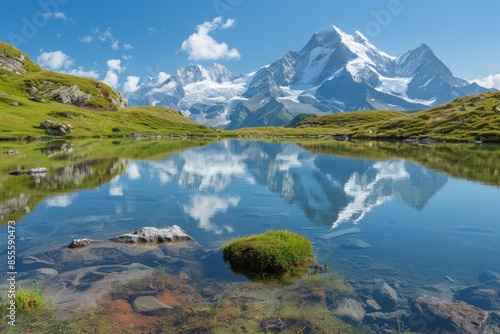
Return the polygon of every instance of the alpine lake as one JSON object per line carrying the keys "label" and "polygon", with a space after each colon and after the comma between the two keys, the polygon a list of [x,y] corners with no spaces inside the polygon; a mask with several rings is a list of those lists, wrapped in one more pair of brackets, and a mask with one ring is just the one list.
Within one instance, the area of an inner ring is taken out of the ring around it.
{"label": "alpine lake", "polygon": [[[462,333],[500,333],[500,145],[490,144],[414,143],[370,141],[336,141],[330,138],[293,141],[145,139],[112,139],[39,141],[30,143],[0,142],[0,156],[0,246],[1,284],[7,290],[8,263],[7,242],[9,235],[8,221],[15,222],[16,287],[38,286],[51,301],[50,314],[18,316],[16,328],[0,324],[0,331],[44,333],[178,333],[430,333],[453,332],[453,319],[437,312],[430,301],[470,312]],[[220,247],[231,239],[272,230],[285,230],[299,233],[312,241],[316,264],[305,276],[290,282],[274,282],[233,273],[224,261]],[[172,225],[179,225],[194,241],[146,247],[102,242],[77,250],[67,248],[71,240],[86,238],[102,241],[149,226],[159,228]],[[10,175],[37,167],[47,167],[47,173]]]}

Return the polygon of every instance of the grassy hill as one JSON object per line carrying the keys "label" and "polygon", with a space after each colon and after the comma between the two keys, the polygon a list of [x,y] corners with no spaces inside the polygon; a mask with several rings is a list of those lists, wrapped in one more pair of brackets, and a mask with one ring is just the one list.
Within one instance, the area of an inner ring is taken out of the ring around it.
{"label": "grassy hill", "polygon": [[0,139],[30,138],[40,138],[46,136],[45,130],[40,127],[40,123],[46,120],[63,123],[70,123],[75,130],[70,136],[80,137],[120,136],[133,134],[150,135],[180,135],[186,133],[193,135],[216,135],[219,130],[198,124],[185,117],[178,111],[157,107],[143,107],[123,108],[127,103],[122,95],[103,83],[93,79],[58,73],[45,70],[29,59],[27,55],[9,44],[0,41]]}
{"label": "grassy hill", "polygon": [[351,137],[389,139],[428,138],[450,141],[471,141],[478,140],[492,142],[500,142],[500,92],[491,92],[486,94],[462,97],[448,104],[435,107],[427,110],[409,114],[400,112],[379,110],[371,111],[353,112],[311,117],[299,122],[295,128],[312,128],[318,133],[343,134]]}

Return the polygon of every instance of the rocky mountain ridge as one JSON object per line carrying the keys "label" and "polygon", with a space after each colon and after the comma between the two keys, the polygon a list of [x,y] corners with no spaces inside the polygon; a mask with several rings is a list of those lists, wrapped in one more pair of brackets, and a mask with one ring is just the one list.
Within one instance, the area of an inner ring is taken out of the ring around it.
{"label": "rocky mountain ridge", "polygon": [[162,82],[146,81],[134,92],[127,95],[132,105],[160,105],[182,110],[185,115],[200,123],[230,129],[253,126],[283,126],[300,113],[325,114],[356,110],[385,109],[405,111],[426,109],[432,106],[448,102],[461,96],[486,92],[487,89],[455,77],[426,44],[395,57],[381,51],[359,32],[349,35],[332,25],[316,32],[301,50],[289,52],[274,62],[248,74],[236,76],[219,63],[209,67],[193,64],[178,69],[169,78]]}

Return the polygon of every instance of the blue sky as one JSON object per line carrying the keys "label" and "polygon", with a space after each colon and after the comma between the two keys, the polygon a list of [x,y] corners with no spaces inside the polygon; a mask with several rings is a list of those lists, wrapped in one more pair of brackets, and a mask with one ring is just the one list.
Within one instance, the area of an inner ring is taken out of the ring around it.
{"label": "blue sky", "polygon": [[275,60],[290,50],[300,51],[315,31],[332,24],[349,33],[359,30],[379,49],[395,56],[426,42],[456,76],[469,80],[481,78],[484,85],[500,87],[500,25],[499,20],[500,0],[486,0],[474,2],[461,0],[335,0],[271,0],[191,0],[175,1],[153,0],[134,1],[58,0],[35,0],[17,1],[5,1],[0,16],[0,40],[14,44],[46,68],[71,73],[88,75],[107,82],[121,91],[130,90],[148,76],[157,77],[172,73],[179,67],[192,63],[210,64],[216,62],[223,64],[236,74],[251,72]]}

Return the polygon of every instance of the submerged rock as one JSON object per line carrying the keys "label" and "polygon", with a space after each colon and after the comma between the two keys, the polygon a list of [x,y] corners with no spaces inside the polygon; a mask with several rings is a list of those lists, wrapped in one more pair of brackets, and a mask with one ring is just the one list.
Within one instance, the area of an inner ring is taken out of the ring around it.
{"label": "submerged rock", "polygon": [[416,294],[416,298],[420,297],[421,296],[430,296],[438,298],[442,300],[450,301],[454,299],[454,295],[452,291],[446,284],[442,283],[439,284],[429,285],[425,285],[420,288],[417,292]]}
{"label": "submerged rock", "polygon": [[481,273],[478,278],[481,283],[485,283],[492,280],[500,280],[500,274],[497,273],[493,271],[488,270]]}
{"label": "submerged rock", "polygon": [[347,322],[357,324],[361,323],[365,315],[365,311],[360,302],[357,301],[351,298],[343,298],[336,303],[332,313],[336,316]]}
{"label": "submerged rock", "polygon": [[134,300],[133,304],[133,308],[135,312],[142,313],[148,315],[161,315],[164,311],[169,309],[173,309],[172,307],[166,304],[161,302],[153,296],[139,296]]}
{"label": "submerged rock", "polygon": [[500,310],[499,303],[497,302],[498,294],[495,290],[489,289],[477,289],[461,295],[457,298],[469,304],[480,308],[486,310]]}
{"label": "submerged rock", "polygon": [[345,249],[349,249],[353,250],[358,249],[371,248],[372,246],[366,242],[360,239],[354,238],[352,238],[347,240],[341,244],[341,247]]}
{"label": "submerged rock", "polygon": [[110,239],[110,241],[126,243],[162,243],[173,242],[188,241],[192,239],[186,232],[176,225],[172,225],[164,228],[146,227],[141,228],[138,230],[131,233],[121,235],[117,237]]}
{"label": "submerged rock", "polygon": [[424,296],[416,299],[412,306],[416,314],[426,320],[425,330],[442,330],[442,333],[451,333],[474,334],[482,333],[488,319],[488,313],[485,311],[461,301],[455,302],[439,300],[440,299],[428,296]]}
{"label": "submerged rock", "polygon": [[383,310],[387,310],[388,311],[394,309],[398,304],[398,296],[396,291],[384,281],[381,281],[375,286],[372,292],[372,296],[375,301],[381,306]]}

